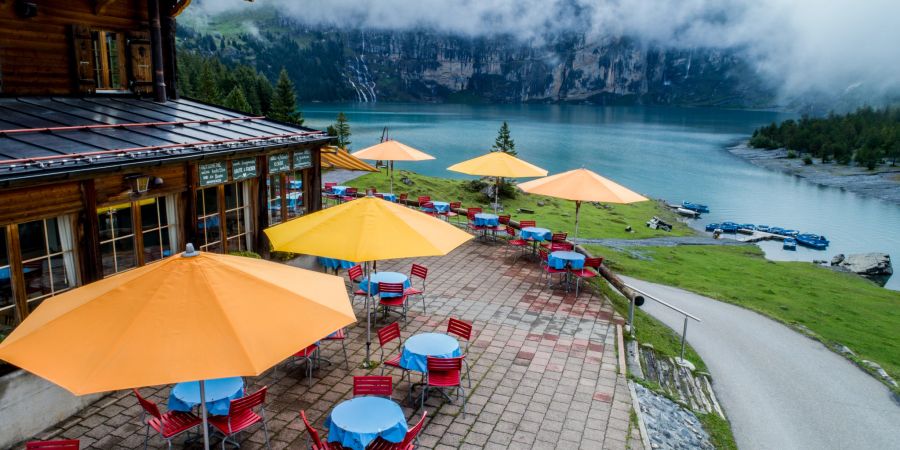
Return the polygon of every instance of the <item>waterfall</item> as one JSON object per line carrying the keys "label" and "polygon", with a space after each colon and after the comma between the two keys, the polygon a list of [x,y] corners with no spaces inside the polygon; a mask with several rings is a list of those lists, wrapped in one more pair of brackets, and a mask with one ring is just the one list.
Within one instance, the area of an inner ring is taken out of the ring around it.
{"label": "waterfall", "polygon": [[347,65],[348,69],[346,74],[348,81],[356,92],[358,102],[377,102],[377,96],[375,91],[376,85],[367,65],[363,54],[365,51],[365,38],[363,35],[360,54],[349,60]]}

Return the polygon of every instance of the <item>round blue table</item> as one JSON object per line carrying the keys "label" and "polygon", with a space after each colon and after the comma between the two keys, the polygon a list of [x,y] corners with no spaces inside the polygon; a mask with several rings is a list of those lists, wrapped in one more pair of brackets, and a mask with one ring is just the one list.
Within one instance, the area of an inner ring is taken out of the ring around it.
{"label": "round blue table", "polygon": [[322,257],[317,257],[317,262],[324,267],[336,270],[339,268],[348,269],[358,264],[357,263],[338,259]]}
{"label": "round blue table", "polygon": [[573,251],[554,251],[548,255],[548,265],[553,268],[559,270],[567,268],[578,270],[584,268],[585,257],[584,255]]}
{"label": "round blue table", "polygon": [[440,358],[451,358],[461,356],[461,352],[459,343],[455,338],[443,333],[420,333],[409,338],[404,342],[400,362],[400,366],[406,369],[426,373],[427,371],[427,357],[430,356]]}
{"label": "round blue table", "polygon": [[498,215],[494,214],[484,213],[478,213],[474,215],[474,224],[477,226],[483,226],[494,227],[499,225],[499,219]]}
{"label": "round blue table", "polygon": [[331,189],[332,193],[338,195],[343,196],[346,192],[346,190],[350,187],[348,186],[338,185],[340,186],[333,186]]}
{"label": "round blue table", "polygon": [[[406,274],[395,272],[379,272],[371,275],[372,283],[370,292],[373,296],[379,294],[378,283],[403,283],[404,288],[412,287],[409,279]],[[366,291],[369,289],[369,284],[368,279],[364,276],[359,284],[361,290]],[[384,294],[385,298],[397,297],[401,296],[401,294]]]}
{"label": "round blue table", "polygon": [[395,194],[387,193],[382,193],[382,198],[385,200],[396,203],[397,201],[397,197]]}
{"label": "round blue table", "polygon": [[435,201],[433,201],[434,209],[436,212],[441,213],[445,213],[449,212],[450,209],[449,202]]}
{"label": "round blue table", "polygon": [[[207,410],[210,415],[228,415],[231,400],[242,397],[244,393],[244,380],[240,377],[205,380],[205,393]],[[168,401],[168,409],[177,411],[190,412],[200,404],[200,390],[198,381],[178,383],[171,389]]]}
{"label": "round blue table", "polygon": [[372,396],[363,396],[344,401],[338,404],[327,418],[324,425],[328,430],[328,442],[340,443],[343,447],[358,450],[363,450],[372,442],[379,437],[394,444],[402,442],[408,430],[408,426],[401,407],[391,399]]}
{"label": "round blue table", "polygon": [[549,229],[537,227],[526,227],[522,228],[520,233],[522,239],[540,241],[550,240],[552,235],[551,231]]}

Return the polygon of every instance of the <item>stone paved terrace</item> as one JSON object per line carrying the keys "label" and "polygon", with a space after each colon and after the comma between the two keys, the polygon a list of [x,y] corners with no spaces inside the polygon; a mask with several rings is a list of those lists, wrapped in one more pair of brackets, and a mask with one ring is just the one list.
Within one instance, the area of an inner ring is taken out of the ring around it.
{"label": "stone paved terrace", "polygon": [[[433,394],[426,403],[429,418],[420,437],[420,448],[566,448],[607,449],[642,448],[636,430],[630,430],[631,397],[624,377],[617,374],[615,321],[619,321],[606,300],[583,291],[577,300],[572,294],[545,289],[536,263],[504,257],[505,247],[471,242],[444,257],[415,259],[429,267],[427,314],[423,313],[420,299],[414,298],[408,322],[401,325],[403,339],[420,332],[445,331],[449,316],[473,322],[475,334],[467,358],[471,366],[472,388],[468,390],[467,416],[459,407]],[[365,320],[350,328],[347,346],[352,369],[347,371],[338,341],[323,344],[323,356],[334,361],[314,371],[312,387],[308,389],[304,366],[287,363],[256,378],[247,378],[248,393],[266,384],[271,390],[265,409],[273,448],[306,448],[306,434],[298,415],[302,408],[322,433],[324,418],[335,404],[352,396],[352,376],[370,373],[359,367],[365,356]],[[80,438],[83,448],[137,448],[143,444],[143,428],[140,424],[141,410],[130,391],[111,393],[79,414],[40,434],[38,438]],[[243,437],[242,448],[264,448],[262,427]],[[170,386],[140,389],[143,394],[164,406]],[[413,259],[379,263],[378,269],[408,272]],[[395,383],[395,399],[403,399],[409,391],[408,382]],[[415,406],[403,407],[410,423],[422,416]],[[164,440],[154,436],[150,447],[165,448]],[[361,299],[355,307],[358,317],[365,317]],[[380,355],[376,336],[372,346],[375,359]]]}

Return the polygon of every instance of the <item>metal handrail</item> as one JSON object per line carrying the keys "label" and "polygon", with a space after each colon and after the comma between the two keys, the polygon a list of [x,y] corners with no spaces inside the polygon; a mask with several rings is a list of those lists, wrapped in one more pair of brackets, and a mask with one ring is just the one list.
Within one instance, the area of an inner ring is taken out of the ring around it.
{"label": "metal handrail", "polygon": [[[633,291],[638,293],[647,298],[654,300],[663,305],[683,315],[684,315],[683,328],[681,335],[680,363],[685,361],[684,357],[686,337],[688,322],[689,318],[702,323],[701,319],[681,309],[630,285],[623,283],[623,285]],[[636,296],[632,296],[629,309],[629,324],[631,329],[632,337],[634,332],[634,314],[635,300]]]}

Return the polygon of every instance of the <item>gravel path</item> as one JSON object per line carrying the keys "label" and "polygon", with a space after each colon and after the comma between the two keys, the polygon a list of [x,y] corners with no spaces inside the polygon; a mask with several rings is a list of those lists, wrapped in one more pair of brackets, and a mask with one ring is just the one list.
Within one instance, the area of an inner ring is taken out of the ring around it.
{"label": "gravel path", "polygon": [[[741,449],[877,449],[897,448],[900,438],[900,407],[886,387],[842,357],[827,349],[823,345],[755,312],[679,289],[622,276],[625,282],[701,318],[703,323],[690,322],[687,334],[688,341],[704,359],[713,377],[715,391],[731,422],[737,443]],[[681,332],[683,316],[649,299],[641,309]]]}

